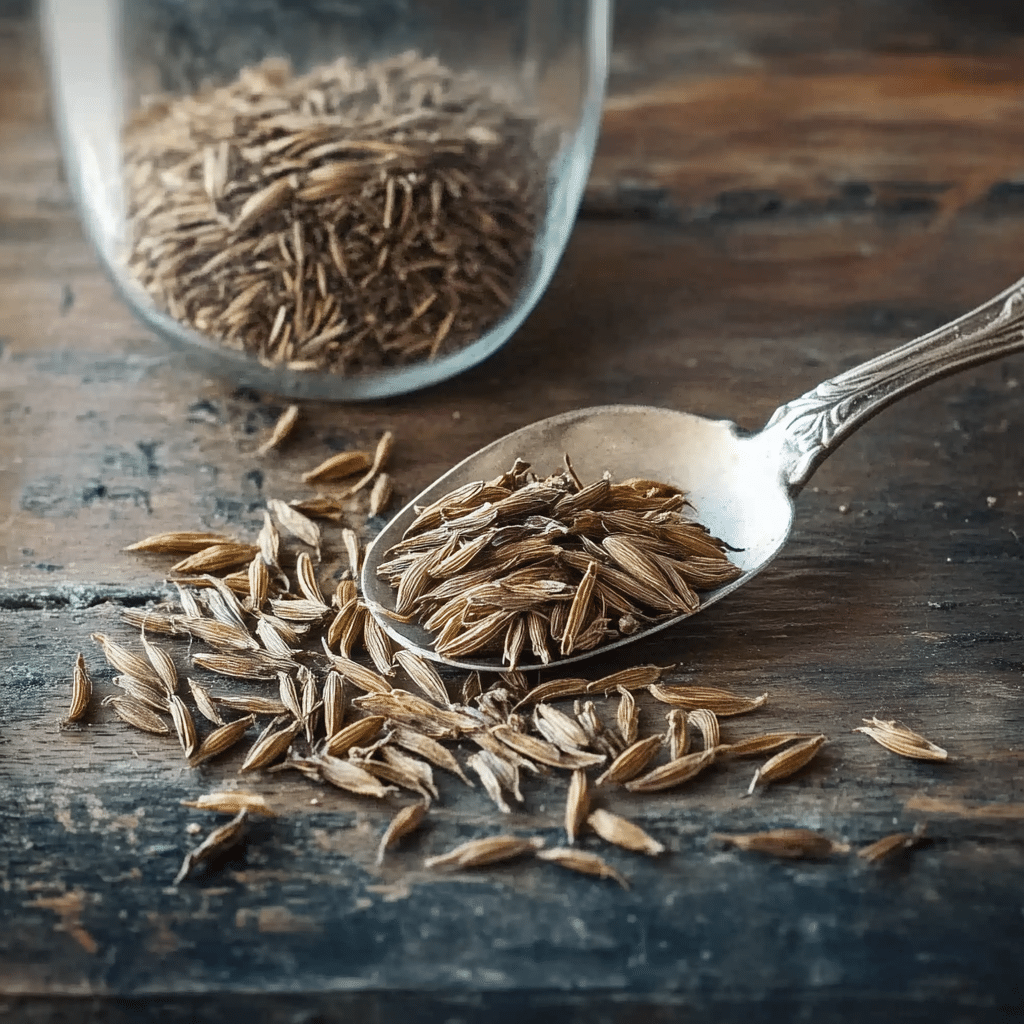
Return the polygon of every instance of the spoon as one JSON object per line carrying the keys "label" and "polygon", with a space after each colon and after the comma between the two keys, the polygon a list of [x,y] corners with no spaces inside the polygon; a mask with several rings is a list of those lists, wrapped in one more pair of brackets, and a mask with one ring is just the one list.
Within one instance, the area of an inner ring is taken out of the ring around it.
{"label": "spoon", "polygon": [[[857,428],[895,400],[947,375],[1024,349],[1024,279],[971,312],[950,323],[826,381],[776,410],[761,432],[750,434],[733,423],[655,407],[615,405],[579,409],[537,422],[506,435],[468,457],[417,496],[391,520],[367,550],[362,575],[362,590],[372,613],[384,630],[403,647],[436,661],[471,670],[501,671],[500,657],[442,658],[433,649],[429,632],[387,616],[395,606],[395,591],[375,573],[389,548],[398,542],[416,515],[415,507],[427,505],[465,483],[497,477],[520,456],[543,473],[557,469],[568,452],[581,479],[594,480],[607,470],[614,480],[638,477],[663,481],[684,489],[700,523],[737,550],[729,556],[744,574],[727,585],[701,594],[700,610],[720,600],[766,568],[783,547],[791,531],[795,499],[822,461]],[[624,638],[548,663],[551,669],[641,640],[690,616],[681,614]],[[524,661],[519,668],[539,667]]]}

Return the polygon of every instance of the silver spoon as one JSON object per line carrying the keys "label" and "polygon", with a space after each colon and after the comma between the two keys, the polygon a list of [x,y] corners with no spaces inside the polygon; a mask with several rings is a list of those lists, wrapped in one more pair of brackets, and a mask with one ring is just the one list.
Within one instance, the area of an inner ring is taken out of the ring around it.
{"label": "silver spoon", "polygon": [[[947,375],[1024,349],[1024,279],[975,310],[946,325],[826,381],[778,409],[759,433],[747,434],[732,423],[654,407],[618,405],[581,409],[540,421],[504,436],[464,460],[426,489],[392,519],[367,550],[362,575],[363,592],[377,621],[398,644],[431,659],[467,669],[501,670],[500,658],[443,659],[432,648],[430,635],[420,627],[390,618],[396,592],[375,574],[388,548],[399,541],[416,514],[415,506],[427,505],[465,483],[497,477],[521,456],[543,473],[556,471],[568,452],[581,479],[593,480],[607,470],[615,480],[638,477],[660,480],[684,488],[700,522],[739,551],[729,556],[744,572],[737,580],[700,596],[703,610],[760,573],[778,554],[790,534],[796,497],[822,461],[857,428],[895,400]],[[551,669],[632,643],[689,617],[684,614],[586,652],[550,661]]]}

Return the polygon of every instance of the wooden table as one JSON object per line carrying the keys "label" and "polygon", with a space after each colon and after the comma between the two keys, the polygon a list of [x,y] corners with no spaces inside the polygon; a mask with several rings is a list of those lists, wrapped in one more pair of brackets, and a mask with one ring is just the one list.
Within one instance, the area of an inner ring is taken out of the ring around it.
{"label": "wooden table", "polygon": [[[619,1022],[685,1020],[1009,1020],[1024,1008],[1024,628],[1024,359],[1017,357],[962,374],[900,403],[847,443],[801,495],[792,541],[770,571],[690,623],[585,669],[592,677],[638,661],[679,664],[670,677],[771,696],[757,716],[725,721],[727,737],[786,728],[827,732],[830,742],[810,769],[750,800],[743,796],[753,763],[712,771],[687,788],[642,800],[609,791],[603,803],[639,822],[670,849],[657,860],[603,848],[633,883],[629,891],[534,863],[444,878],[422,870],[423,857],[502,826],[559,842],[564,780],[529,781],[524,810],[503,823],[482,794],[445,777],[427,828],[375,869],[372,849],[393,809],[279,774],[252,780],[283,813],[256,828],[244,855],[196,883],[169,884],[203,817],[178,802],[235,780],[236,760],[192,771],[161,738],[131,732],[102,708],[79,731],[57,731],[80,649],[104,693],[112,688],[91,632],[131,639],[119,612],[163,597],[165,562],[122,554],[123,545],[156,531],[196,526],[250,537],[266,497],[302,494],[299,473],[331,452],[396,431],[394,475],[405,500],[454,462],[502,433],[545,415],[600,402],[635,402],[684,408],[757,428],[781,401],[994,295],[1024,270],[1024,28],[1015,8],[932,2],[762,6],[743,0],[704,7],[622,0],[604,133],[582,216],[551,290],[515,339],[480,368],[428,392],[366,406],[303,405],[301,428],[282,454],[260,460],[253,451],[285,402],[200,376],[143,331],[114,296],[79,230],[59,168],[35,31],[23,3],[0,3],[0,814],[0,1011],[6,1020],[503,1021]],[[926,821],[930,843],[885,868],[842,855],[821,863],[789,862],[725,850],[710,834],[800,825],[858,845]],[[949,749],[949,764],[903,761],[851,730],[869,715],[900,719]],[[645,701],[642,722],[653,730],[663,713]]]}

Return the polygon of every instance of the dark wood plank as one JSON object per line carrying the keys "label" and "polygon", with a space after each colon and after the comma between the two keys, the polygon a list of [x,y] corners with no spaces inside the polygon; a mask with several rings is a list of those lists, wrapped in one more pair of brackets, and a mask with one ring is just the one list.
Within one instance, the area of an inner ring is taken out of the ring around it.
{"label": "dark wood plank", "polygon": [[[885,412],[824,465],[800,499],[792,543],[768,573],[684,627],[586,668],[593,676],[638,660],[678,664],[671,677],[771,696],[757,716],[725,722],[727,737],[787,727],[826,731],[831,741],[812,768],[750,800],[743,796],[753,763],[715,770],[682,792],[639,800],[611,792],[606,805],[634,818],[670,848],[659,861],[602,849],[634,882],[629,892],[533,863],[442,880],[422,870],[422,857],[501,826],[481,795],[446,777],[428,828],[376,870],[372,851],[391,810],[278,774],[252,780],[283,813],[255,830],[244,853],[197,883],[169,887],[200,815],[178,802],[235,780],[237,761],[190,771],[169,741],[130,732],[102,708],[78,731],[57,732],[75,652],[82,649],[103,693],[111,689],[90,632],[129,638],[118,612],[164,593],[161,564],[119,550],[144,534],[191,525],[250,534],[266,497],[302,494],[299,473],[330,453],[395,429],[398,498],[407,498],[477,446],[533,419],[582,405],[624,401],[679,407],[759,427],[781,401],[982,301],[1021,273],[1019,23],[950,3],[852,4],[839,13],[792,2],[766,14],[744,5],[620,4],[614,84],[584,214],[551,289],[522,332],[487,364],[429,392],[368,406],[303,405],[303,427],[283,453],[259,460],[253,451],[284,402],[205,378],[143,333],[115,298],[79,233],[60,175],[33,32],[22,11],[0,23],[0,702],[0,919],[0,1007],[11,1020],[308,1020],[669,1021],[712,1012],[716,1018],[996,1019],[1020,1006],[1023,685],[1024,361],[1018,356],[941,383]],[[794,825],[821,829],[856,846],[925,820],[932,840],[901,864],[877,871],[848,856],[822,864],[788,864],[723,850],[710,833]],[[901,718],[950,749],[946,766],[901,761],[850,730],[867,714]],[[558,842],[564,780],[529,781],[525,809],[509,825]],[[653,729],[663,713],[644,700],[643,723]]]}

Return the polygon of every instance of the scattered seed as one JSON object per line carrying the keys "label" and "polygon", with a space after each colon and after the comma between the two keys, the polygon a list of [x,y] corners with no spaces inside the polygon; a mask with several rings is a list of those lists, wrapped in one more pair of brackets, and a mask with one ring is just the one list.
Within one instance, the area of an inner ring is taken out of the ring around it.
{"label": "scattered seed", "polygon": [[361,719],[356,720],[338,731],[330,734],[324,742],[323,750],[328,756],[339,757],[353,747],[360,746],[377,734],[386,721],[384,716],[368,716]]}
{"label": "scattered seed", "polygon": [[720,744],[717,748],[717,752],[720,757],[743,757],[769,753],[797,741],[813,739],[817,734],[797,732],[780,732],[764,734],[729,744]]}
{"label": "scattered seed", "polygon": [[603,840],[633,851],[655,856],[664,852],[666,848],[633,823],[604,809],[597,809],[588,816],[587,823]]}
{"label": "scattered seed", "polygon": [[232,568],[247,563],[257,552],[257,548],[252,545],[231,543],[221,543],[206,547],[171,566],[171,572],[183,575],[188,575],[214,572]]}
{"label": "scattered seed", "polygon": [[548,861],[577,872],[614,880],[625,889],[630,889],[627,879],[601,858],[595,854],[568,847],[556,847],[537,850],[535,856],[542,860]]}
{"label": "scattered seed", "polygon": [[169,708],[173,724],[186,758],[191,757],[195,750],[197,743],[197,735],[193,719],[185,704],[178,695],[171,693],[169,697]]}
{"label": "scattered seed", "polygon": [[217,725],[222,727],[225,723],[217,707],[206,688],[193,679],[189,678],[188,683],[190,691],[197,708],[204,718]]}
{"label": "scattered seed", "polygon": [[108,663],[119,672],[149,684],[157,688],[163,688],[163,682],[155,670],[144,660],[103,634],[96,633],[91,636],[101,647]]}
{"label": "scattered seed", "polygon": [[366,470],[372,463],[372,457],[367,451],[345,451],[332,456],[311,470],[301,475],[304,483],[313,484],[341,479]]}
{"label": "scattered seed", "polygon": [[232,539],[220,534],[185,531],[163,533],[150,536],[128,546],[122,550],[152,553],[173,553],[194,554],[213,546],[234,543]]}
{"label": "scattered seed", "polygon": [[248,812],[243,808],[230,822],[212,831],[202,843],[186,855],[181,867],[172,884],[176,886],[185,880],[198,864],[213,859],[238,844],[244,837],[247,826]]}
{"label": "scattered seed", "polygon": [[369,502],[369,514],[374,517],[386,511],[391,502],[393,493],[393,486],[391,478],[388,473],[380,473],[377,477],[371,490]]}
{"label": "scattered seed", "polygon": [[459,869],[482,866],[517,858],[529,853],[533,853],[544,847],[544,840],[538,837],[522,838],[511,836],[495,836],[466,842],[444,854],[427,858],[424,862],[425,868]]}
{"label": "scattered seed", "polygon": [[755,698],[744,698],[720,689],[708,687],[671,686],[653,685],[648,688],[650,693],[661,702],[689,710],[706,709],[718,716],[722,717],[746,713],[762,706],[768,699],[767,692]]}
{"label": "scattered seed", "polygon": [[889,835],[857,850],[857,856],[871,863],[876,863],[891,857],[896,854],[908,851],[922,842],[925,836],[926,826],[918,825],[910,832],[902,832]]}
{"label": "scattered seed", "polygon": [[688,725],[697,729],[701,734],[704,750],[712,750],[720,745],[720,731],[717,717],[715,713],[705,708],[700,708],[687,713]]}
{"label": "scattered seed", "polygon": [[269,437],[257,450],[258,455],[263,456],[279,446],[291,433],[298,420],[300,411],[298,405],[289,405],[277,420]]}
{"label": "scattered seed", "polygon": [[713,833],[711,838],[730,844],[738,848],[790,859],[825,859],[836,853],[848,852],[849,846],[814,831],[800,828],[783,828],[763,832],[744,834],[729,834]]}
{"label": "scattered seed", "polygon": [[240,773],[257,770],[273,763],[285,754],[294,738],[302,728],[301,722],[295,722],[278,730],[267,733],[259,739],[253,745],[239,769]]}
{"label": "scattered seed", "polygon": [[936,745],[910,729],[897,725],[895,721],[884,721],[877,718],[863,719],[866,724],[853,730],[867,735],[887,749],[899,755],[910,758],[935,761],[948,761],[949,756],[946,750]]}
{"label": "scattered seed", "polygon": [[636,777],[654,757],[662,745],[662,737],[658,734],[635,742],[623,751],[595,781],[598,786],[607,784],[621,785]]}
{"label": "scattered seed", "polygon": [[78,721],[83,717],[88,707],[93,691],[92,683],[86,668],[83,656],[80,652],[77,656],[73,672],[70,708],[67,715],[62,724],[67,724]]}
{"label": "scattered seed", "polygon": [[170,730],[166,722],[157,714],[139,701],[131,697],[112,696],[107,697],[102,701],[103,705],[112,707],[114,711],[123,721],[139,730],[161,735],[167,735]]}
{"label": "scattered seed", "polygon": [[393,846],[402,838],[417,829],[425,816],[428,806],[422,802],[417,802],[402,809],[396,814],[382,836],[379,844],[375,863],[379,866],[383,863],[385,852]]}
{"label": "scattered seed", "polygon": [[574,844],[590,811],[590,802],[587,776],[582,769],[575,769],[572,774],[568,788],[565,813],[565,828],[569,845]]}
{"label": "scattered seed", "polygon": [[773,756],[756,771],[748,789],[748,795],[752,794],[757,786],[788,777],[801,769],[811,761],[827,740],[826,735],[820,734],[807,740],[801,741]]}
{"label": "scattered seed", "polygon": [[232,790],[201,795],[194,801],[182,800],[181,805],[199,809],[235,815],[242,811],[267,817],[276,817],[277,813],[273,810],[262,795],[240,790]]}
{"label": "scattered seed", "polygon": [[647,793],[672,788],[692,779],[715,761],[716,753],[714,747],[698,752],[684,755],[654,769],[646,774],[625,783],[626,789],[632,792]]}
{"label": "scattered seed", "polygon": [[235,746],[244,736],[249,727],[255,724],[255,717],[250,715],[216,729],[205,738],[190,760],[190,764],[194,767],[223,753]]}

